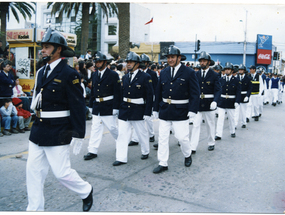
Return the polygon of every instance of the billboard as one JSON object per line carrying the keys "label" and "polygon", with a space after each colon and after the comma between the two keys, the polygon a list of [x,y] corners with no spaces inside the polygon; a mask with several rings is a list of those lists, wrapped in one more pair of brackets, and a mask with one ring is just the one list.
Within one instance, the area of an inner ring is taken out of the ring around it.
{"label": "billboard", "polygon": [[270,35],[266,35],[258,34],[257,37],[257,59],[256,63],[259,64],[267,64],[267,65],[271,64],[272,54],[272,36]]}

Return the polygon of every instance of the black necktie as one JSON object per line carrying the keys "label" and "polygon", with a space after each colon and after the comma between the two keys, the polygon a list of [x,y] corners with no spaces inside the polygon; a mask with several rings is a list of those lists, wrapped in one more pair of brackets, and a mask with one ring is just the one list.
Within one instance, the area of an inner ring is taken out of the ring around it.
{"label": "black necktie", "polygon": [[229,77],[225,77],[227,78],[227,82],[229,82]]}
{"label": "black necktie", "polygon": [[50,69],[50,65],[48,65],[45,70],[44,73],[42,80],[43,83],[46,79],[47,77],[47,75]]}
{"label": "black necktie", "polygon": [[131,82],[133,73],[130,72],[129,75],[129,82]]}
{"label": "black necktie", "polygon": [[203,72],[202,78],[205,78],[205,69]]}
{"label": "black necktie", "polygon": [[171,78],[175,77],[174,76],[174,69],[175,68],[171,67],[172,68],[171,73]]}

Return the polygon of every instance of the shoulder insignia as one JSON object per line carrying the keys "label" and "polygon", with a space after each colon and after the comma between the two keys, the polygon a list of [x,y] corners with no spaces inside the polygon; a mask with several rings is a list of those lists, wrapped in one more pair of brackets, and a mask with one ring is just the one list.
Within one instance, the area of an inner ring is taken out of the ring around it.
{"label": "shoulder insignia", "polygon": [[55,82],[61,83],[61,80],[57,79],[54,79]]}
{"label": "shoulder insignia", "polygon": [[121,81],[122,80],[118,80],[117,83],[120,83]]}
{"label": "shoulder insignia", "polygon": [[79,83],[79,79],[76,79],[71,82],[74,84],[75,84]]}
{"label": "shoulder insignia", "polygon": [[151,78],[149,81],[150,82],[152,82]]}

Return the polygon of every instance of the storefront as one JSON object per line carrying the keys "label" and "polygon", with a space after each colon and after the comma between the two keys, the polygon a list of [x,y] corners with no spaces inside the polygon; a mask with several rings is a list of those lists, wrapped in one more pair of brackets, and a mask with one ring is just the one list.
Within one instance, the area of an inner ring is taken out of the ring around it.
{"label": "storefront", "polygon": [[[37,69],[37,64],[41,57],[41,46],[38,44],[41,40],[45,32],[45,29],[30,28],[32,29],[19,29],[7,30],[6,39],[9,44],[10,53],[13,53],[13,55],[9,55],[13,64],[13,66],[16,71],[16,75],[19,76],[20,84],[22,87],[24,92],[31,92],[34,86],[34,80]],[[62,32],[63,36],[66,38],[68,46],[73,49],[76,45],[77,38],[75,34],[71,34]],[[69,58],[69,64],[73,66],[73,58]]]}

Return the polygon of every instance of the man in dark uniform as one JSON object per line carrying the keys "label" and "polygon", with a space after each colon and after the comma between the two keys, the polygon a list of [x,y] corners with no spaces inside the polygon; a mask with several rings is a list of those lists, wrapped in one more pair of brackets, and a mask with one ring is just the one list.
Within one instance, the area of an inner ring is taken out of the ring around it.
{"label": "man in dark uniform", "polygon": [[95,60],[95,65],[97,69],[92,76],[92,85],[90,101],[89,107],[92,108],[92,124],[90,137],[88,149],[88,154],[84,156],[84,160],[89,160],[97,157],[98,149],[102,140],[104,129],[105,125],[109,131],[116,141],[118,135],[118,131],[116,121],[117,116],[119,112],[120,100],[120,95],[121,85],[118,73],[107,68],[107,61],[112,59],[107,59],[106,55],[103,54],[99,51],[97,51],[94,56]]}
{"label": "man in dark uniform", "polygon": [[210,151],[214,150],[215,144],[215,111],[213,111],[217,109],[217,103],[220,97],[221,92],[221,88],[219,80],[218,74],[208,67],[214,65],[214,61],[212,60],[210,55],[204,51],[200,52],[199,62],[202,70],[201,70],[196,73],[198,80],[200,88],[200,101],[199,110],[194,119],[193,124],[191,139],[190,144],[191,142],[191,147],[192,153],[195,153],[199,142],[200,132],[200,128],[202,120],[202,116],[205,119],[207,131],[208,150]]}
{"label": "man in dark uniform", "polygon": [[246,128],[246,124],[247,124],[246,120],[246,116],[248,105],[249,99],[251,94],[252,86],[251,80],[250,76],[249,76],[245,74],[246,70],[246,68],[245,66],[241,64],[239,67],[239,77],[241,85],[241,93],[240,108],[241,120],[242,128]]}
{"label": "man in dark uniform", "polygon": [[225,112],[227,112],[228,116],[229,126],[231,137],[234,138],[236,137],[235,132],[235,117],[234,119],[235,110],[238,106],[240,102],[241,92],[241,86],[239,82],[239,79],[231,75],[234,69],[233,66],[230,62],[226,62],[225,67],[224,66],[226,76],[221,78],[220,77],[221,88],[222,86],[222,91],[218,104],[219,109],[218,116],[216,134],[215,140],[221,140],[223,132],[224,120],[225,116]]}
{"label": "man in dark uniform", "polygon": [[118,136],[116,144],[116,160],[113,164],[113,166],[118,166],[127,163],[128,157],[127,158],[128,150],[128,144],[131,138],[131,128],[133,127],[138,137],[139,141],[141,145],[141,159],[143,160],[148,158],[149,154],[149,136],[144,120],[147,116],[150,117],[152,112],[153,102],[153,90],[151,76],[138,69],[140,64],[140,56],[133,52],[128,52],[126,59],[128,72],[122,79],[122,102],[120,106],[118,120]]}
{"label": "man in dark uniform", "polygon": [[69,144],[74,145],[73,154],[78,154],[81,148],[85,132],[85,102],[83,96],[82,88],[80,85],[80,76],[78,72],[67,65],[66,61],[62,61],[62,57],[70,57],[74,56],[74,51],[69,48],[65,39],[61,33],[48,27],[41,42],[43,59],[45,64],[37,73],[35,81],[35,95],[31,106],[36,112],[36,118],[32,127],[29,139],[29,153],[26,172],[27,180],[28,206],[27,211],[44,211],[44,198],[43,191],[45,179],[50,167],[56,177],[64,186],[77,193],[83,201],[83,211],[89,211],[93,203],[92,190],[92,186],[87,182],[81,179],[75,170],[71,169],[70,165]]}
{"label": "man in dark uniform", "polygon": [[[154,91],[155,91],[157,85],[158,79],[156,72],[153,71],[149,69],[150,59],[147,55],[143,53],[140,57],[141,59],[142,65],[141,67],[145,73],[147,73],[151,76],[152,84]],[[151,117],[146,117],[145,122],[146,120],[147,127],[149,134],[150,138],[150,142],[154,142],[155,140],[154,128],[153,123],[153,118]]]}
{"label": "man in dark uniform", "polygon": [[156,91],[154,110],[154,116],[158,118],[158,110],[159,112],[159,131],[158,150],[157,157],[158,155],[159,165],[153,171],[153,173],[159,173],[168,170],[169,146],[169,141],[170,129],[173,128],[175,136],[178,140],[183,154],[185,158],[185,162],[184,163],[187,168],[192,164],[191,152],[191,148],[189,140],[189,117],[193,116],[197,113],[199,106],[199,100],[200,92],[197,77],[194,70],[182,64],[181,61],[187,60],[185,56],[181,54],[179,49],[171,44],[166,55],[169,66],[161,71]]}

